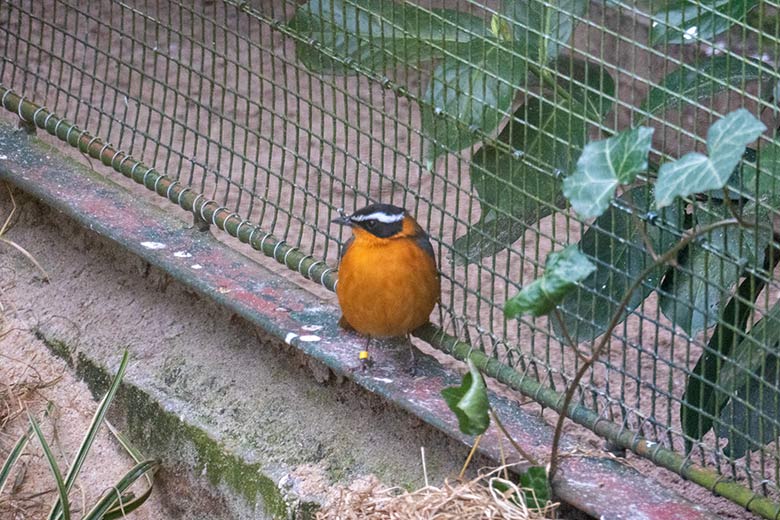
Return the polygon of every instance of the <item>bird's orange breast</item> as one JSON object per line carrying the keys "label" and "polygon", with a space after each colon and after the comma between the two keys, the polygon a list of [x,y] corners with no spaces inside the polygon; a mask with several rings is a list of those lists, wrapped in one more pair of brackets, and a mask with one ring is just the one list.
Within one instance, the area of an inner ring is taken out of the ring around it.
{"label": "bird's orange breast", "polygon": [[406,237],[380,240],[366,233],[356,233],[355,240],[347,250],[341,262],[336,290],[344,318],[357,332],[374,337],[388,337],[404,335],[426,323],[440,295],[440,284],[438,272],[434,259],[419,246],[415,237]]}

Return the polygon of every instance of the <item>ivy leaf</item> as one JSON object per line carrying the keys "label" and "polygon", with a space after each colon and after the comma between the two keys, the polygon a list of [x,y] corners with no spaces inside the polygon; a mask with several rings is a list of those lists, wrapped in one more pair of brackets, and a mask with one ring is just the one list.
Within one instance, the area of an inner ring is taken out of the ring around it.
{"label": "ivy leaf", "polygon": [[490,40],[474,46],[468,59],[458,56],[446,56],[434,70],[421,102],[422,131],[425,138],[425,155],[428,169],[432,168],[438,157],[449,152],[461,150],[481,139],[476,130],[489,135],[506,116],[511,106],[517,87],[522,84],[525,77],[525,63],[515,55],[507,45],[499,40]]}
{"label": "ivy leaf", "polygon": [[540,466],[531,466],[524,472],[519,475],[519,483],[523,497],[518,497],[515,491],[516,488],[503,479],[496,477],[490,479],[489,486],[520,507],[524,506],[531,510],[543,510],[551,499],[552,493],[545,468]]}
{"label": "ivy leaf", "polygon": [[655,12],[652,16],[653,21],[650,33],[650,45],[655,46],[661,43],[670,44],[682,44],[695,42],[699,39],[710,40],[727,30],[734,25],[744,21],[749,11],[759,4],[759,0],[680,0],[668,3],[663,10]]}
{"label": "ivy leaf", "polygon": [[767,65],[759,61],[752,61],[727,55],[719,55],[699,59],[691,65],[684,64],[663,78],[660,84],[652,88],[641,105],[641,111],[650,114],[659,113],[669,108],[680,108],[682,104],[704,99],[710,99],[717,94],[732,88],[743,89],[747,82],[761,80],[759,96],[763,99],[768,99],[772,93],[771,85],[776,81],[774,71]]}
{"label": "ivy leaf", "polygon": [[674,198],[721,188],[726,184],[732,172],[741,158],[747,144],[759,137],[766,128],[762,122],[744,109],[738,109],[713,124],[708,131],[707,142],[709,157],[696,152],[689,153],[675,161],[664,163],[659,170],[656,186],[656,207],[661,208],[671,203]]}
{"label": "ivy leaf", "polygon": [[722,368],[717,381],[721,403],[726,401],[739,389],[745,386],[754,373],[765,363],[767,356],[777,353],[780,345],[780,302],[778,302],[759,319],[748,333],[746,337],[741,340],[735,350],[735,355],[729,358]]}
{"label": "ivy leaf", "polygon": [[[773,387],[778,381],[778,360],[777,356],[780,352],[780,302],[776,304],[757,322],[736,348],[736,355],[723,365],[717,380],[718,403],[724,403],[730,400],[730,405],[723,409],[720,416],[722,422],[718,428],[718,436],[730,438],[727,454],[735,458],[743,456],[748,449],[756,446],[756,442],[768,442],[777,438],[777,428],[772,426],[770,419],[776,421],[780,412],[780,396]],[[744,401],[751,403],[751,409],[745,408]],[[767,430],[772,433],[767,437]]]}
{"label": "ivy leaf", "polygon": [[343,63],[351,60],[374,71],[381,71],[402,64],[417,63],[437,58],[450,53],[459,53],[473,41],[486,38],[490,35],[485,23],[481,18],[460,11],[444,9],[427,9],[407,3],[379,0],[311,0],[299,6],[288,26],[303,39],[296,44],[296,57],[310,70],[321,73],[344,74],[353,74],[357,71]]}
{"label": "ivy leaf", "polygon": [[[749,451],[757,450],[762,445],[775,441],[780,437],[780,428],[777,424],[780,420],[780,394],[776,389],[780,381],[780,359],[773,353],[767,353],[764,361],[749,376],[748,382],[736,391],[729,403],[723,407],[719,416],[717,432],[718,437],[728,439],[728,445],[723,448],[724,455],[735,459],[741,458]],[[777,353],[777,343],[771,347]]]}
{"label": "ivy leaf", "polygon": [[639,11],[649,12],[654,9],[658,11],[665,9],[669,6],[679,1],[680,0],[606,0],[606,4],[612,7],[623,8],[629,7]]}
{"label": "ivy leaf", "polygon": [[546,469],[540,466],[530,466],[526,472],[521,473],[519,477],[520,483],[525,493],[527,506],[531,509],[544,509],[547,504],[552,498],[552,492]]}
{"label": "ivy leaf", "polygon": [[[652,203],[652,194],[649,184],[630,189],[618,198],[584,233],[579,243],[580,249],[596,266],[596,270],[573,291],[566,296],[560,306],[566,327],[575,343],[592,340],[605,331],[617,309],[618,303],[643,271],[654,264],[655,260],[647,249],[646,239],[656,253],[666,251],[675,244],[679,237],[668,229],[683,229],[684,210],[681,204],[674,204],[656,213],[648,213]],[[657,287],[665,271],[665,266],[658,266],[644,279],[642,284],[632,293],[622,317],[621,322]],[[552,320],[553,329],[559,338],[563,338],[563,331],[558,320]]]}
{"label": "ivy leaf", "polygon": [[505,0],[503,4],[502,15],[506,16],[511,27],[516,50],[537,65],[542,66],[559,56],[560,51],[570,38],[577,20],[585,16],[589,4],[588,0],[548,0],[544,1],[534,0]]}
{"label": "ivy leaf", "polygon": [[[724,201],[726,193],[731,201],[742,201],[745,194],[751,192],[743,187],[743,172],[751,166],[755,167],[758,159],[758,153],[756,149],[751,147],[746,147],[741,160],[736,166],[723,189],[711,190],[705,193],[706,197],[712,200],[719,201]],[[724,189],[728,191],[724,194]]]}
{"label": "ivy leaf", "polygon": [[437,158],[447,153],[461,150],[482,139],[480,134],[489,134],[498,127],[510,109],[516,90],[526,82],[526,59],[542,67],[555,58],[561,47],[571,36],[576,16],[582,16],[587,9],[588,2],[583,0],[553,0],[549,6],[544,2],[521,0],[506,0],[500,15],[491,20],[493,38],[485,40],[482,46],[476,45],[466,55],[462,52],[446,56],[433,72],[431,81],[422,98],[421,110],[423,134],[426,138],[425,153],[427,169],[431,169]]}
{"label": "ivy leaf", "polygon": [[765,285],[765,280],[749,274],[740,285],[735,296],[731,298],[721,314],[716,329],[688,379],[680,408],[681,424],[685,437],[686,453],[690,453],[693,445],[692,440],[699,441],[713,427],[713,417],[717,417],[724,403],[718,407],[716,385],[721,368],[724,364],[724,359],[729,359],[746,330],[748,320],[754,311],[753,303]]}
{"label": "ivy leaf", "polygon": [[494,13],[491,18],[491,31],[494,36],[500,40],[508,41],[512,41],[513,37],[512,30],[507,21],[496,13]]}
{"label": "ivy leaf", "polygon": [[[679,261],[679,268],[672,271],[663,282],[660,293],[660,306],[663,313],[668,319],[691,335],[715,324],[725,301],[730,295],[731,289],[739,279],[746,266],[759,267],[763,264],[765,247],[772,241],[771,231],[765,228],[751,230],[730,226],[718,228],[710,232],[700,241],[688,248],[687,253]],[[695,218],[698,225],[704,226],[731,216],[725,208],[708,205],[696,212]],[[758,218],[759,222],[765,222],[769,217],[767,210],[750,203],[744,208],[742,217],[749,222]]]}
{"label": "ivy leaf", "polygon": [[638,173],[647,169],[647,159],[652,142],[653,128],[645,127],[637,127],[604,140],[592,142],[586,145],[578,161],[575,173],[563,180],[563,192],[576,212],[583,218],[597,217],[605,211],[614,197],[615,191],[619,184],[628,184],[634,181]]}
{"label": "ivy leaf", "polygon": [[472,361],[468,358],[469,373],[464,375],[461,386],[457,387],[449,387],[442,390],[442,395],[449,408],[455,413],[458,419],[460,431],[467,435],[481,435],[489,427],[489,412],[490,408],[486,386],[483,377]]}
{"label": "ivy leaf", "polygon": [[[474,262],[508,247],[522,235],[526,224],[531,224],[552,213],[562,202],[559,181],[550,170],[563,171],[555,166],[544,168],[537,167],[530,161],[537,160],[545,165],[548,160],[554,165],[564,165],[573,163],[572,152],[578,141],[584,144],[586,133],[585,121],[571,117],[564,107],[559,107],[540,99],[531,99],[515,113],[515,118],[522,118],[523,124],[513,119],[499,135],[499,141],[510,142],[513,147],[527,145],[531,155],[528,159],[521,152],[513,155],[493,146],[482,147],[473,157],[470,169],[471,183],[478,194],[482,210],[481,218],[470,227],[466,234],[455,239],[453,261],[460,263]],[[572,146],[555,138],[561,134],[572,140]]]}
{"label": "ivy leaf", "polygon": [[569,292],[575,288],[577,283],[588,277],[597,268],[572,244],[559,252],[549,253],[546,263],[544,275],[523,288],[518,294],[506,302],[504,309],[504,313],[507,318],[514,318],[519,315],[530,314],[536,317],[544,315],[554,309]]}
{"label": "ivy leaf", "polygon": [[744,162],[739,185],[739,191],[748,193],[757,200],[765,201],[767,205],[773,208],[780,208],[780,137],[777,133],[771,141],[761,141],[761,145],[758,150],[757,160]]}
{"label": "ivy leaf", "polygon": [[564,203],[557,173],[571,170],[578,153],[586,143],[589,118],[584,114],[593,113],[598,122],[611,108],[615,84],[607,71],[597,65],[561,56],[555,64],[561,86],[572,93],[572,101],[559,100],[555,104],[543,96],[531,97],[518,109],[497,138],[500,143],[515,150],[513,154],[497,146],[484,146],[473,156],[470,171],[472,185],[479,195],[482,217],[471,225],[467,233],[455,239],[452,261],[467,263],[474,262],[503,250],[520,238],[527,226],[552,213]]}

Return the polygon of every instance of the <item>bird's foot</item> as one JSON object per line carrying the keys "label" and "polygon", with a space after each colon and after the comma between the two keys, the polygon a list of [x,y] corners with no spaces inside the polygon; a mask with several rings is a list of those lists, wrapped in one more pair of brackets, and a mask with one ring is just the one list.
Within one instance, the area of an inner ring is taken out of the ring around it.
{"label": "bird's foot", "polygon": [[371,368],[374,364],[373,359],[369,356],[369,352],[366,350],[364,350],[359,353],[360,366],[360,370],[365,372]]}

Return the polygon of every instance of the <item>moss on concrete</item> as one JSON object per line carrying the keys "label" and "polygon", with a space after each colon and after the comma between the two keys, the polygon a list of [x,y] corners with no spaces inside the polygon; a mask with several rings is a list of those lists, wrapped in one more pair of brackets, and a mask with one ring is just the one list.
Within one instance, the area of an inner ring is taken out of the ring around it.
{"label": "moss on concrete", "polygon": [[[111,407],[112,413],[121,415],[126,422],[128,436],[145,455],[170,458],[170,453],[195,452],[193,473],[205,476],[213,486],[226,486],[246,501],[248,507],[252,508],[260,502],[266,515],[278,519],[290,518],[294,513],[289,511],[281,492],[272,479],[265,474],[260,464],[246,462],[225,450],[203,430],[183,422],[172,413],[165,410],[145,393],[133,385],[123,383]],[[77,356],[76,375],[86,382],[94,397],[99,400],[108,389],[112,378],[110,373],[80,352]],[[70,360],[72,351],[64,342],[47,338],[43,334],[38,333],[52,353],[66,360]],[[298,512],[297,518],[313,518],[312,511],[317,510],[314,504],[306,504]]]}
{"label": "moss on concrete", "polygon": [[36,338],[42,341],[50,351],[58,357],[62,359],[67,363],[69,367],[73,368],[73,364],[71,356],[71,351],[66,344],[67,343],[46,337],[43,332],[38,329],[34,329],[33,332]]}

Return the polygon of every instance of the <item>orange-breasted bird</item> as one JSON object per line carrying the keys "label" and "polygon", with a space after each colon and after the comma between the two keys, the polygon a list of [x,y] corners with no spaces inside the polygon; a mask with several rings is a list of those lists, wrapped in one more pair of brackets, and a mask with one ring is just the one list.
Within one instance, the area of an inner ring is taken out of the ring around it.
{"label": "orange-breasted bird", "polygon": [[[440,279],[433,248],[426,233],[405,209],[387,204],[372,204],[349,215],[343,215],[332,222],[352,227],[353,237],[343,246],[336,292],[343,315],[339,322],[342,327],[353,329],[368,337],[367,346],[370,339],[403,336],[428,322],[431,312],[440,298]],[[368,361],[367,348],[361,354],[361,360]]]}

